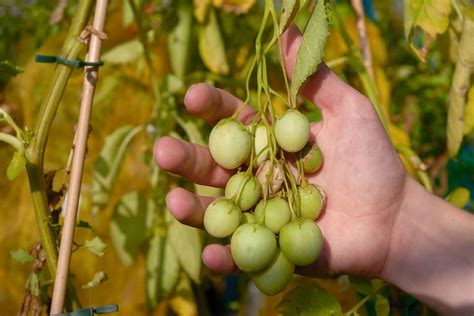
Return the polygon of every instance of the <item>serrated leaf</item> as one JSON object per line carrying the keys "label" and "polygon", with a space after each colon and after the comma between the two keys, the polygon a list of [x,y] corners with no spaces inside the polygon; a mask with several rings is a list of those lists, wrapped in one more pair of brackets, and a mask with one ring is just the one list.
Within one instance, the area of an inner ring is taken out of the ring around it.
{"label": "serrated leaf", "polygon": [[11,181],[17,177],[24,169],[25,168],[26,160],[23,154],[17,151],[15,151],[12,158],[9,163],[7,167],[6,173],[7,177],[8,180]]}
{"label": "serrated leaf", "polygon": [[10,255],[12,259],[19,263],[23,264],[32,263],[34,260],[32,256],[24,249],[17,249],[19,250],[14,250],[10,251]]}
{"label": "serrated leaf", "polygon": [[[412,48],[423,61],[428,51],[427,46],[437,35],[442,34],[446,31],[449,24],[449,16],[451,12],[451,0],[404,0],[404,30],[406,38]],[[416,27],[419,27],[422,31],[428,35],[428,39],[420,45],[413,45],[413,39],[414,31]]]}
{"label": "serrated leaf", "polygon": [[342,316],[342,310],[337,300],[326,290],[315,284],[298,287],[296,288],[286,294],[281,302],[275,307],[277,311],[284,315],[315,316]]}
{"label": "serrated leaf", "polygon": [[124,195],[117,204],[114,209],[110,224],[110,234],[114,248],[122,264],[129,267],[133,262],[140,249],[141,245],[145,242],[149,235],[149,231],[152,225],[156,211],[155,203],[144,194],[137,192],[131,192]]}
{"label": "serrated leaf", "polygon": [[446,198],[447,201],[456,206],[460,208],[464,208],[470,200],[470,191],[467,189],[463,187],[458,187],[449,193],[449,194]]}
{"label": "serrated leaf", "polygon": [[143,52],[143,47],[138,39],[133,39],[133,40],[120,44],[114,47],[102,55],[101,60],[108,64],[123,64],[132,63],[142,56]]}
{"label": "serrated leaf", "polygon": [[146,282],[146,294],[149,307],[153,308],[158,301],[172,293],[179,279],[179,262],[168,240],[156,233],[150,240],[146,260],[146,269],[147,273]]}
{"label": "serrated leaf", "polygon": [[329,28],[324,0],[318,0],[316,5],[303,34],[302,41],[298,51],[292,77],[291,88],[291,94],[292,104],[296,104],[296,97],[301,87],[310,76],[315,73],[324,56],[326,46],[329,34]]}
{"label": "serrated leaf", "polygon": [[376,315],[379,316],[389,316],[390,310],[390,306],[389,302],[387,298],[379,294],[377,294],[375,304]]}
{"label": "serrated leaf", "polygon": [[98,271],[100,272],[96,272],[93,279],[87,283],[82,286],[83,289],[93,288],[97,287],[108,279],[108,277],[106,273],[102,271]]}
{"label": "serrated leaf", "polygon": [[471,86],[468,92],[467,100],[468,100],[465,107],[464,122],[464,135],[467,135],[471,133],[474,129],[474,85],[471,85]]}
{"label": "serrated leaf", "polygon": [[192,24],[192,5],[187,1],[180,0],[176,5],[177,7],[177,23],[168,35],[167,45],[170,58],[171,67],[175,75],[180,78],[183,78],[187,71],[189,59],[191,38]]}
{"label": "serrated leaf", "polygon": [[121,166],[127,149],[133,137],[139,133],[143,127],[123,126],[114,131],[106,138],[105,143],[99,155],[94,164],[93,173],[93,178],[91,194],[92,210],[92,214],[97,213],[98,210],[106,206],[107,204]]}
{"label": "serrated leaf", "polygon": [[292,22],[298,11],[299,10],[300,0],[282,0],[282,6],[281,10],[282,12],[280,18],[279,26],[280,36],[287,29]]}
{"label": "serrated leaf", "polygon": [[370,280],[371,279],[361,278],[362,277],[349,276],[349,280],[352,288],[359,293],[363,294],[364,295],[368,295],[372,290],[372,284]]}
{"label": "serrated leaf", "polygon": [[201,261],[202,244],[200,231],[195,228],[181,224],[174,217],[168,228],[168,239],[173,249],[182,268],[195,283],[200,283]]}
{"label": "serrated leaf", "polygon": [[102,257],[103,256],[105,252],[106,244],[102,241],[100,237],[96,236],[91,239],[86,241],[82,247],[80,247],[86,249],[89,251],[100,257]]}
{"label": "serrated leaf", "polygon": [[226,75],[229,71],[229,67],[226,54],[224,42],[217,19],[215,11],[211,9],[207,22],[199,28],[199,52],[202,60],[207,68],[214,73],[221,75]]}
{"label": "serrated leaf", "polygon": [[23,72],[24,71],[23,68],[15,65],[11,62],[7,60],[3,60],[5,61],[0,61],[0,75],[15,76],[18,74]]}

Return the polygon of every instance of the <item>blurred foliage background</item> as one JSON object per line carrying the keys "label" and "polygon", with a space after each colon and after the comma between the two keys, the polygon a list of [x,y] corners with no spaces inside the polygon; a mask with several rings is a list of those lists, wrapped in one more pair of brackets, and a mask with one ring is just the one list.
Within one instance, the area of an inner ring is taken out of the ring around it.
{"label": "blurred foliage background", "polygon": [[[97,236],[108,246],[101,257],[80,246],[73,255],[71,270],[83,306],[96,306],[115,303],[120,305],[120,315],[276,315],[275,305],[283,296],[264,297],[241,276],[216,276],[200,265],[200,248],[210,238],[195,230],[182,227],[167,215],[163,201],[167,191],[175,185],[194,186],[175,177],[161,174],[152,163],[152,144],[156,137],[169,134],[203,144],[210,130],[204,123],[193,118],[185,111],[182,102],[187,87],[196,82],[207,82],[230,91],[241,98],[245,97],[245,81],[262,12],[262,4],[254,0],[129,0],[110,2],[106,25],[107,38],[103,44],[103,65],[96,92],[81,201],[80,219],[92,226],[76,228],[76,241],[78,246]],[[412,149],[423,160],[435,193],[443,197],[458,187],[468,188],[462,194],[474,190],[474,140],[471,126],[456,159],[450,159],[446,147],[446,128],[448,97],[457,54],[456,47],[460,29],[460,19],[452,9],[450,26],[431,43],[425,62],[421,62],[410,48],[404,36],[403,2],[393,1],[364,1],[368,37],[377,92],[386,116],[390,121],[390,132],[393,142]],[[64,40],[69,23],[77,8],[76,1],[26,1],[4,0],[0,7],[0,61],[8,60],[24,70],[14,77],[0,75],[0,104],[21,125],[33,129],[39,105],[54,66],[34,62],[34,54],[57,54]],[[26,173],[11,181],[0,175],[0,316],[13,315],[19,311],[25,295],[25,285],[32,271],[31,263],[21,264],[11,258],[11,251],[22,249],[29,251],[39,242]],[[78,113],[83,71],[73,71],[52,128],[46,158],[45,171],[51,171],[51,188],[61,192]],[[348,61],[350,52],[338,28],[333,23],[325,60],[335,72],[359,90],[365,91],[358,72]],[[344,310],[351,308],[365,294],[346,277],[329,280],[314,280],[297,277],[289,288],[298,284],[319,283],[335,296]],[[390,305],[391,315],[418,315],[428,312],[420,303],[393,288],[387,288],[383,293]],[[332,8],[342,19],[344,29],[357,46],[359,42],[355,16],[350,1],[332,1]],[[0,142],[0,174],[4,176],[13,150]],[[300,103],[312,121],[321,119],[320,111],[306,100],[300,99]],[[100,270],[108,276],[98,286],[82,289]],[[49,277],[44,273],[39,276],[43,300],[47,303]],[[268,71],[279,74],[278,55],[273,51]],[[375,297],[360,312],[364,315],[376,315]],[[280,75],[274,75],[271,84],[283,93],[284,84]],[[470,115],[474,112],[474,90],[471,86],[468,99]],[[303,10],[295,21],[303,26],[310,13]],[[201,194],[216,195],[218,190],[196,186]],[[463,196],[466,210],[474,210],[473,199]],[[162,261],[149,255],[152,249],[161,249]],[[412,175],[418,177],[409,160],[401,157]],[[0,125],[0,132],[13,133],[8,126]],[[283,111],[284,105],[275,100],[276,111]],[[105,187],[98,186],[98,180],[106,182]]]}

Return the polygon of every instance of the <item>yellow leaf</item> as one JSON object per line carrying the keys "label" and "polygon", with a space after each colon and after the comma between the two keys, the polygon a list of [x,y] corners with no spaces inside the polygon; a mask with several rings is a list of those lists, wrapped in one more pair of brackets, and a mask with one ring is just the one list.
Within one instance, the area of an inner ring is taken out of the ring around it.
{"label": "yellow leaf", "polygon": [[449,194],[446,198],[447,201],[456,206],[460,208],[464,208],[469,201],[470,199],[470,191],[467,189],[463,187],[459,187],[450,192]]}
{"label": "yellow leaf", "polygon": [[211,0],[193,0],[193,2],[194,10],[193,8],[194,15],[196,19],[199,23],[204,23],[205,20],[209,9],[209,5],[211,4]]}
{"label": "yellow leaf", "polygon": [[251,7],[255,4],[255,0],[214,0],[212,1],[214,5],[214,6],[223,10],[229,13],[233,13],[237,15],[247,13]]}
{"label": "yellow leaf", "polygon": [[199,37],[199,52],[202,59],[207,68],[216,74],[225,75],[229,72],[229,67],[226,54],[224,42],[216,16],[215,12],[211,10],[207,23],[200,28]]}
{"label": "yellow leaf", "polygon": [[394,124],[389,124],[389,134],[392,141],[395,145],[403,145],[407,147],[410,147],[410,139],[408,133]]}
{"label": "yellow leaf", "polygon": [[170,304],[170,308],[179,316],[191,316],[198,315],[198,312],[196,304],[192,301],[181,296],[176,296],[172,298],[171,297],[169,304]]}
{"label": "yellow leaf", "polygon": [[468,100],[465,107],[464,122],[464,135],[467,135],[471,133],[474,129],[474,85],[471,85],[471,86],[468,92],[467,100]]}

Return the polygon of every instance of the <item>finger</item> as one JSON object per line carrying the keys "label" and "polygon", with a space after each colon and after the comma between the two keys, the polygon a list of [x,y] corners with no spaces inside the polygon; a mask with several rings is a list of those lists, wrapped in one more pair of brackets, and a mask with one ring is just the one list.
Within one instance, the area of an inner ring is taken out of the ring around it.
{"label": "finger", "polygon": [[203,219],[204,213],[207,207],[214,199],[214,197],[199,196],[182,188],[173,188],[167,195],[166,200],[168,208],[174,217],[183,224],[199,228],[203,228]]}
{"label": "finger", "polygon": [[[317,72],[306,82],[302,90],[302,94],[315,103],[323,112],[330,113],[336,113],[336,110],[347,105],[349,99],[358,98],[362,98],[366,101],[366,98],[356,90],[342,80],[335,74],[331,71],[325,63],[321,63],[318,68]],[[284,59],[289,78],[291,79],[292,74],[295,63],[298,50],[302,40],[302,35],[296,26],[292,25],[282,36],[281,40]]]}
{"label": "finger", "polygon": [[234,172],[221,167],[213,160],[207,147],[194,144],[168,136],[158,139],[154,147],[154,154],[156,163],[164,170],[175,174],[185,178],[195,183],[216,187],[224,187],[227,181]]}
{"label": "finger", "polygon": [[202,254],[202,259],[205,265],[211,270],[217,273],[226,274],[233,273],[237,273],[238,269],[235,264],[232,258],[230,247],[229,245],[224,246],[219,244],[210,244],[205,247]]}
{"label": "finger", "polygon": [[[185,97],[184,102],[187,109],[190,113],[202,119],[211,124],[213,124],[223,118],[229,117],[240,108],[243,103],[241,100],[224,90],[219,89],[204,83],[199,83],[191,86],[188,90]],[[251,106],[246,105],[237,118],[244,123],[250,123],[256,112]]]}

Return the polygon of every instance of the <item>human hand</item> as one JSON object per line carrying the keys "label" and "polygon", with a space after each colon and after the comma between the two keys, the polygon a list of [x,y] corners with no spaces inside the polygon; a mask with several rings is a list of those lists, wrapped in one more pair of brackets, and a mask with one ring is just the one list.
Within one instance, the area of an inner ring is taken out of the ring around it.
{"label": "human hand", "polygon": [[[328,198],[325,210],[317,221],[325,239],[322,256],[311,266],[299,268],[298,272],[307,275],[336,274],[343,273],[379,277],[382,272],[389,253],[392,231],[405,195],[405,189],[408,176],[375,111],[367,98],[341,80],[322,63],[317,72],[303,88],[302,93],[320,107],[324,121],[312,125],[311,134],[324,154],[324,165],[319,173],[307,177],[308,182],[316,183],[324,188]],[[214,162],[207,148],[169,137],[163,137],[155,144],[155,160],[161,168],[200,184],[223,187],[229,178],[236,171],[223,169]],[[242,102],[225,91],[203,84],[197,84],[189,88],[185,98],[185,104],[189,112],[212,124],[231,115],[238,109]],[[185,224],[201,228],[204,211],[213,198],[197,196],[181,188],[177,188],[168,193],[167,203],[170,210],[176,218]],[[211,243],[204,249],[202,258],[205,264],[212,270],[222,273],[237,271],[228,247]],[[282,40],[284,58],[290,75],[301,39],[299,31],[293,26],[285,34]],[[239,119],[248,123],[255,112],[247,106],[239,115]]]}

